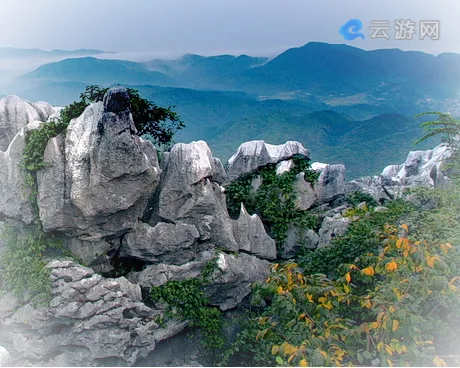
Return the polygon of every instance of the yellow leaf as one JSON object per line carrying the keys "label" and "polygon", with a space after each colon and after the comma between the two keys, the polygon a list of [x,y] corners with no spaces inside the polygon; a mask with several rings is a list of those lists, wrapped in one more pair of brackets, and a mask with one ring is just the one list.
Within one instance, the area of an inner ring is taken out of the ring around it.
{"label": "yellow leaf", "polygon": [[299,362],[299,366],[302,367],[307,367],[308,365],[307,361],[305,360],[307,359],[303,359]]}
{"label": "yellow leaf", "polygon": [[296,355],[297,354],[291,354],[291,355],[288,359],[288,363],[289,363],[293,360]]}
{"label": "yellow leaf", "polygon": [[283,289],[280,285],[277,289],[277,293],[280,294],[283,292]]}
{"label": "yellow leaf", "polygon": [[301,319],[305,317],[307,315],[305,313],[301,313],[303,314],[299,315],[298,319],[300,320]]}
{"label": "yellow leaf", "polygon": [[363,304],[362,302],[362,306],[368,309],[371,309],[372,305],[371,301],[370,300],[366,300]]}
{"label": "yellow leaf", "polygon": [[401,238],[399,238],[396,243],[396,248],[400,249],[402,245],[403,239]]}
{"label": "yellow leaf", "polygon": [[271,351],[272,355],[276,355],[279,351],[279,347],[280,348],[278,345],[274,345],[273,347],[272,345],[272,349]]}
{"label": "yellow leaf", "polygon": [[378,353],[379,352],[380,352],[384,346],[384,343],[383,342],[379,342],[377,346]]}
{"label": "yellow leaf", "polygon": [[398,329],[399,325],[399,321],[395,320],[393,320],[392,327],[392,331],[394,332]]}
{"label": "yellow leaf", "polygon": [[441,358],[437,356],[433,360],[433,364],[437,367],[447,367],[447,365],[445,361]]}
{"label": "yellow leaf", "polygon": [[327,359],[327,355],[326,352],[322,351],[320,351],[320,354],[326,359]]}
{"label": "yellow leaf", "polygon": [[406,233],[408,230],[408,225],[406,224],[402,224],[401,226],[405,231],[406,229]]}
{"label": "yellow leaf", "polygon": [[394,313],[395,312],[395,308],[392,306],[390,306],[389,311],[390,313]]}
{"label": "yellow leaf", "polygon": [[358,270],[358,267],[356,265],[352,264],[352,266],[351,264],[349,268],[352,270]]}
{"label": "yellow leaf", "polygon": [[393,355],[393,351],[390,346],[385,344],[385,349],[388,354],[392,356]]}
{"label": "yellow leaf", "polygon": [[364,268],[361,272],[365,274],[365,275],[372,276],[375,274],[374,268],[371,266]]}
{"label": "yellow leaf", "polygon": [[393,367],[393,364],[391,360],[389,359],[387,359],[387,362],[389,367]]}
{"label": "yellow leaf", "polygon": [[392,262],[387,263],[385,267],[387,271],[391,271],[389,272],[395,271],[398,267],[397,263],[394,261],[390,261]]}
{"label": "yellow leaf", "polygon": [[431,340],[426,340],[425,343],[431,345],[433,344],[433,341]]}
{"label": "yellow leaf", "polygon": [[435,260],[439,260],[439,257],[437,256],[432,256],[434,257],[427,256],[426,259],[428,265],[432,268],[434,268],[434,264]]}
{"label": "yellow leaf", "polygon": [[350,273],[347,273],[345,276],[346,281],[349,283],[351,282],[351,277]]}
{"label": "yellow leaf", "polygon": [[351,292],[351,288],[346,284],[344,284],[343,287],[344,290],[347,294]]}
{"label": "yellow leaf", "polygon": [[331,310],[333,307],[332,303],[330,300],[325,304],[323,304],[325,308],[328,308],[326,309]]}
{"label": "yellow leaf", "polygon": [[280,264],[275,264],[273,267],[274,270],[276,271],[278,269],[279,265]]}

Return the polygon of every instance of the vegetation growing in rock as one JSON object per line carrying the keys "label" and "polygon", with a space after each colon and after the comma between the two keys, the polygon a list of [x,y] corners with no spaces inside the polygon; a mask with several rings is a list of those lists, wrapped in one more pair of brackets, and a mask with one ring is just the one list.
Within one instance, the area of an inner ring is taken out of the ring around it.
{"label": "vegetation growing in rock", "polygon": [[[412,204],[402,199],[389,202],[387,211],[376,212],[366,206],[349,211],[348,215],[355,220],[345,235],[334,240],[331,245],[299,257],[298,262],[273,265],[271,276],[264,283],[254,286],[254,304],[260,306],[248,314],[248,321],[236,341],[226,353],[222,363],[226,365],[231,357],[238,353],[240,364],[271,366],[395,366],[442,366],[460,364],[460,338],[457,327],[460,323],[460,220],[460,180],[456,177],[449,187],[433,189],[419,188],[408,192]],[[459,156],[454,154],[454,164],[458,164]]]}
{"label": "vegetation growing in rock", "polygon": [[189,322],[189,326],[199,328],[202,335],[204,346],[208,348],[223,348],[224,342],[221,332],[222,328],[222,313],[219,308],[209,306],[209,302],[204,295],[203,287],[211,282],[211,278],[213,273],[216,268],[216,258],[205,264],[200,277],[181,281],[172,280],[159,287],[153,287],[150,292],[151,299],[155,302],[163,302],[168,304],[166,315],[167,318],[178,318]]}
{"label": "vegetation growing in rock", "polygon": [[45,266],[44,256],[47,251],[52,250],[62,250],[62,245],[58,240],[51,237],[46,236],[41,229],[18,229],[5,225],[0,234],[5,246],[5,250],[0,259],[0,285],[1,289],[10,292],[21,300],[27,299],[39,304],[45,303],[51,299],[51,286],[49,276],[49,271]]}
{"label": "vegetation growing in rock", "polygon": [[[235,217],[240,213],[241,202],[243,203],[248,212],[258,214],[264,223],[268,228],[269,235],[276,241],[278,246],[282,245],[286,238],[287,232],[290,226],[295,225],[302,229],[310,229],[318,227],[317,218],[311,214],[305,211],[298,210],[295,205],[296,195],[294,188],[294,183],[298,174],[304,172],[306,181],[313,184],[318,178],[319,174],[310,169],[310,161],[301,156],[297,156],[293,158],[294,164],[290,171],[285,172],[281,175],[277,175],[276,170],[276,165],[268,165],[252,173],[244,174],[230,185],[226,187],[227,206],[231,215]],[[261,186],[255,191],[251,188],[252,181],[260,176],[261,180]]]}

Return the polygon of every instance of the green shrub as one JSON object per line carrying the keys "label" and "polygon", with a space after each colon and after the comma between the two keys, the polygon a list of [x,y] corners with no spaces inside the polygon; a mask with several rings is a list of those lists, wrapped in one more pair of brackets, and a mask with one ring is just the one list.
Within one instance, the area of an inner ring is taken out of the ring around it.
{"label": "green shrub", "polygon": [[[304,172],[306,181],[313,184],[320,175],[310,170],[310,162],[303,157],[297,156],[293,158],[294,165],[291,170],[280,175],[276,174],[276,165],[268,165],[252,173],[243,175],[238,179],[229,185],[226,189],[227,206],[230,214],[234,217],[239,215],[241,203],[244,203],[245,207],[250,214],[255,213],[259,215],[265,225],[267,226],[269,235],[275,240],[278,246],[282,245],[286,238],[287,232],[290,226],[295,225],[303,230],[316,228],[318,224],[316,216],[312,215],[307,212],[296,209],[295,205],[296,195],[294,189],[294,184],[297,174]],[[251,188],[252,181],[260,175],[262,181],[261,185],[255,193]]]}
{"label": "green shrub", "polygon": [[388,203],[388,211],[376,212],[371,208],[368,212],[364,211],[356,211],[352,213],[356,215],[361,215],[359,219],[351,223],[345,235],[333,239],[328,246],[311,251],[305,251],[299,255],[298,263],[304,268],[305,275],[317,273],[333,274],[341,264],[353,262],[356,257],[368,252],[376,252],[380,244],[376,235],[388,223],[395,223],[404,216],[408,215],[414,211],[413,206],[402,198]]}
{"label": "green shrub", "polygon": [[204,346],[208,348],[222,348],[224,344],[224,340],[222,336],[222,314],[219,308],[208,306],[209,302],[204,295],[203,286],[209,283],[212,275],[216,267],[216,259],[207,263],[202,271],[202,277],[180,281],[172,280],[159,287],[152,287],[150,293],[151,299],[155,302],[163,302],[168,304],[166,318],[178,318],[189,322],[189,326],[199,328],[202,334]]}
{"label": "green shrub", "polygon": [[49,271],[44,260],[45,252],[50,249],[62,249],[62,245],[58,240],[47,237],[41,230],[33,229],[19,229],[6,225],[3,230],[1,236],[5,244],[5,250],[0,259],[0,277],[2,281],[2,289],[6,291],[10,292],[21,300],[29,299],[38,304],[46,303],[51,299],[51,282],[49,278]]}

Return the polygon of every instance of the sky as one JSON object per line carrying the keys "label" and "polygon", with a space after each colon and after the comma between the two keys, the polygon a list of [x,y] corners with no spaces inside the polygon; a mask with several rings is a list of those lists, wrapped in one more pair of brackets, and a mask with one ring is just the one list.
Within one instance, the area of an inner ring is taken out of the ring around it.
{"label": "sky", "polygon": [[[303,45],[311,41],[319,41],[331,43],[344,43],[365,49],[394,48],[423,51],[434,54],[445,52],[460,52],[460,0],[254,0],[0,0],[0,46],[7,47],[53,49],[68,49],[91,48],[120,52],[133,58],[140,55],[169,58],[188,53],[207,55],[228,54],[243,54],[273,56],[289,48]],[[370,26],[373,20],[388,21],[392,27],[397,19],[409,20],[417,23],[423,20],[440,21],[440,40],[420,39],[417,31],[412,40],[394,40],[394,33],[390,34],[390,39],[372,39]],[[337,31],[350,19],[361,19],[365,39],[345,40]]]}

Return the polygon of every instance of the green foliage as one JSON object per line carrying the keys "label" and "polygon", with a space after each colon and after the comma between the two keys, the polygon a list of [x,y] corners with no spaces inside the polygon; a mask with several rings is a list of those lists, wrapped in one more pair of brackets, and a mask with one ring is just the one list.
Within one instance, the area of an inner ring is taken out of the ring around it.
{"label": "green foliage", "polygon": [[347,202],[351,204],[352,206],[356,206],[363,202],[367,202],[365,203],[369,206],[375,207],[379,205],[378,204],[375,200],[370,194],[362,192],[363,191],[353,191],[355,192],[348,193],[346,197]]}
{"label": "green foliage", "polygon": [[1,288],[13,294],[20,299],[28,298],[38,304],[47,303],[51,297],[51,285],[49,277],[49,270],[45,267],[44,254],[51,249],[62,249],[61,243],[57,240],[46,236],[41,229],[20,229],[11,227],[6,225],[3,230],[1,236],[5,244],[5,251],[0,258],[0,272],[2,283]]}
{"label": "green foliage", "polygon": [[155,302],[163,302],[168,304],[167,314],[167,318],[172,318],[176,317],[189,322],[190,327],[200,328],[203,339],[203,344],[208,348],[223,348],[224,342],[221,332],[222,326],[222,314],[219,308],[208,306],[209,302],[204,295],[203,286],[209,282],[217,265],[215,260],[206,263],[202,271],[201,277],[197,278],[180,281],[172,280],[159,287],[153,287],[150,292],[151,299]]}
{"label": "green foliage", "polygon": [[359,215],[359,219],[352,222],[345,235],[333,239],[328,246],[311,251],[307,251],[299,256],[299,263],[303,268],[306,275],[317,273],[334,274],[339,266],[344,263],[351,263],[357,257],[365,253],[378,251],[379,243],[376,234],[383,229],[385,224],[390,223],[395,223],[404,216],[413,212],[413,206],[408,202],[402,199],[398,199],[389,203],[387,211],[379,212],[375,212],[372,208],[360,211],[353,211],[352,216]]}
{"label": "green foliage", "polygon": [[[296,197],[294,189],[294,183],[298,174],[304,172],[304,177],[307,182],[314,183],[317,179],[319,175],[310,169],[310,162],[304,158],[295,156],[293,159],[294,165],[291,170],[280,175],[276,174],[276,165],[268,165],[252,173],[243,175],[226,188],[227,205],[231,216],[238,216],[240,209],[241,203],[244,203],[245,207],[249,213],[255,213],[259,215],[264,223],[268,228],[269,235],[276,241],[278,246],[283,244],[286,238],[286,234],[290,226],[295,225],[302,229],[309,229],[318,227],[317,218],[308,212],[298,210],[295,205]],[[261,185],[255,192],[251,187],[251,182],[260,175],[261,180]]]}
{"label": "green foliage", "polygon": [[452,148],[458,148],[458,138],[456,137],[460,132],[460,121],[453,118],[450,114],[439,112],[426,112],[418,115],[415,117],[422,117],[426,116],[433,115],[437,116],[437,120],[430,121],[422,123],[420,126],[424,131],[425,135],[414,143],[414,146],[434,136],[441,136],[441,141],[448,144]]}

